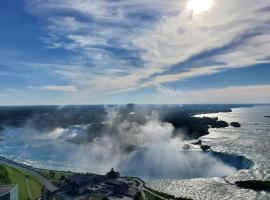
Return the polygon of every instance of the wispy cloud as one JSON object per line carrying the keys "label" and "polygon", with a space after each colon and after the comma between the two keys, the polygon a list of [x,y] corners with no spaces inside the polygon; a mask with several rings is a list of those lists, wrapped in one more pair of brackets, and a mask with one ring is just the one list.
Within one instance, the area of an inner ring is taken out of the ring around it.
{"label": "wispy cloud", "polygon": [[[185,91],[177,90],[170,88],[162,86],[158,86],[157,89],[158,94],[155,96],[157,103],[167,103],[176,104],[181,103],[185,104],[198,103],[269,103],[270,95],[270,85],[252,85],[250,86],[234,86],[222,88],[215,88],[200,90]],[[148,101],[146,97],[145,101]]]}
{"label": "wispy cloud", "polygon": [[29,86],[26,88],[30,89],[43,90],[50,91],[54,91],[69,92],[74,92],[78,91],[76,87],[74,86],[64,86],[60,85],[62,86],[58,85],[47,85],[45,86],[38,86],[40,87],[33,86]]}
{"label": "wispy cloud", "polygon": [[[63,48],[74,52],[77,57],[76,61],[78,65],[64,68],[56,65],[53,72],[65,78],[82,90],[91,90],[101,92],[121,92],[135,90],[146,87],[155,87],[159,84],[181,81],[196,77],[213,74],[232,69],[247,67],[257,64],[270,62],[270,24],[269,26],[270,16],[266,7],[270,4],[269,0],[238,0],[232,1],[216,0],[211,10],[200,15],[193,15],[191,11],[187,9],[187,1],[140,0],[132,1],[121,0],[117,1],[95,0],[91,1],[81,0],[36,0],[28,2],[28,10],[41,17],[48,18],[48,37],[42,38],[50,48]],[[191,68],[180,64],[186,61],[194,62]]]}
{"label": "wispy cloud", "polygon": [[15,93],[22,92],[20,90],[12,88],[6,88],[5,90],[8,92]]}

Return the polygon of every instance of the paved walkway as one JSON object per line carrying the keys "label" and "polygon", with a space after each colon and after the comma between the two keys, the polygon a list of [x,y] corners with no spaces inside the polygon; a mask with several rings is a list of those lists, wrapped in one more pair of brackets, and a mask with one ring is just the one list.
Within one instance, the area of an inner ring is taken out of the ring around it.
{"label": "paved walkway", "polygon": [[[164,197],[160,196],[157,194],[146,188],[144,188],[144,191],[146,191],[154,196],[160,198],[158,199],[168,200]],[[146,196],[145,199],[147,199]]]}
{"label": "paved walkway", "polygon": [[138,182],[139,184],[138,188],[140,188],[138,189],[142,192],[143,198],[143,199],[147,199],[145,196],[144,191],[146,191],[159,198],[164,200],[168,200],[166,198],[159,195],[150,190],[146,187],[145,188],[145,184],[144,181],[138,178],[133,177],[129,179],[132,179]]}
{"label": "paved walkway", "polygon": [[50,191],[52,192],[57,190],[58,188],[55,186],[47,179],[38,172],[38,170],[30,166],[29,166],[19,163],[13,161],[0,156],[0,162],[1,164],[5,164],[11,167],[17,168],[17,169],[26,171],[27,172],[36,177],[36,179]]}

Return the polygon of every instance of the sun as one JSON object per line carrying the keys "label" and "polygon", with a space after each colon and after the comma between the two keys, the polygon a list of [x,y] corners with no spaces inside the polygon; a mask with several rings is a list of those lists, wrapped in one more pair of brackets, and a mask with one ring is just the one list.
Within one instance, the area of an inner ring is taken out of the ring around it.
{"label": "sun", "polygon": [[213,5],[213,0],[188,0],[187,5],[187,9],[193,13],[193,14],[197,15],[205,12],[209,10],[210,10]]}

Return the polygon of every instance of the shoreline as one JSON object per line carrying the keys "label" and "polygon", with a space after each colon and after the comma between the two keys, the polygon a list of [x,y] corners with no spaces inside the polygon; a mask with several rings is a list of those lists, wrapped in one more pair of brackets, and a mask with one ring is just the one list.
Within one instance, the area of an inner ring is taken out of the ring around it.
{"label": "shoreline", "polygon": [[58,189],[55,185],[54,185],[45,177],[42,174],[39,170],[42,170],[28,165],[22,164],[24,163],[19,163],[9,159],[2,156],[0,156],[0,164],[8,165],[9,166],[15,168],[19,170],[23,170],[31,174],[36,177],[37,181],[39,181],[40,184],[45,186],[48,190],[52,192]]}
{"label": "shoreline", "polygon": [[[65,173],[64,171],[52,170],[42,169],[16,162],[7,158],[0,156],[0,164],[5,165],[6,165],[19,171],[24,171],[29,173],[34,176],[39,183],[40,184],[47,190],[52,194],[57,193],[61,187],[56,187],[52,182],[52,181],[42,174],[42,171],[51,171],[56,172]],[[144,200],[145,199],[146,193],[150,193],[152,196],[157,198],[161,200],[166,200],[168,196],[170,199],[179,200],[192,200],[188,198],[177,197],[151,189],[152,188],[147,187],[144,180],[138,177],[128,176],[123,176],[119,178],[130,180],[132,180],[138,183],[138,189],[142,192],[142,196]],[[36,176],[38,174],[34,174],[30,172],[33,171],[37,173],[42,177],[47,180],[50,184],[54,186],[54,187],[53,191],[52,188],[47,186],[49,185],[47,184],[42,184],[45,182],[40,181],[40,178]],[[75,175],[79,173],[77,173],[67,172]],[[98,174],[91,173],[90,174],[96,175]],[[85,173],[81,173],[85,175],[87,174]]]}
{"label": "shoreline", "polygon": [[[58,190],[59,188],[54,185],[53,184],[50,179],[42,174],[42,170],[60,172],[68,172],[70,171],[51,170],[42,168],[38,168],[28,165],[11,160],[0,155],[0,163],[2,163],[1,161],[4,161],[10,164],[16,165],[17,167],[21,167],[25,169],[29,172],[28,170],[32,170],[37,173],[49,182],[54,186],[54,190],[48,189],[53,192]],[[145,181],[142,179],[138,177],[127,176],[123,176],[123,178],[131,178],[135,180],[137,180],[142,184],[143,190],[144,191],[149,192],[153,195],[160,198],[162,197],[162,199],[168,199],[165,197],[170,197],[170,199],[180,199],[174,196],[154,189],[147,185],[146,184],[147,180]],[[209,153],[227,154],[223,152],[222,152],[212,151]],[[192,180],[192,178],[190,179],[177,179],[180,180]],[[187,197],[183,197],[182,195],[182,199],[190,199]],[[239,186],[235,183],[234,183],[232,184],[238,187]],[[34,175],[37,179],[40,182],[35,173]],[[226,181],[225,177],[220,177]],[[206,179],[211,179],[209,178],[203,178]],[[243,157],[245,156],[241,156],[239,157]],[[197,178],[193,178],[193,180],[195,179]],[[84,174],[86,173],[81,173]],[[93,174],[95,173],[90,173]],[[41,183],[43,186],[42,182]]]}

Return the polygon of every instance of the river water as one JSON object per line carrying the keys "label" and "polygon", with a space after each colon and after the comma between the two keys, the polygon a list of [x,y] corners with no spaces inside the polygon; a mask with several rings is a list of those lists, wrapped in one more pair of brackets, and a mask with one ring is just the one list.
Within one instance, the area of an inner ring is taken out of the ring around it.
{"label": "river water", "polygon": [[[156,158],[151,160],[147,165],[151,173],[155,170],[156,174],[162,177],[170,177],[171,179],[152,180],[155,175],[146,184],[151,188],[180,197],[186,197],[203,200],[208,199],[218,200],[227,199],[270,199],[270,193],[262,192],[256,192],[252,190],[240,189],[233,184],[238,180],[270,180],[270,119],[263,116],[270,116],[270,106],[256,106],[254,107],[237,108],[229,113],[218,113],[199,115],[200,116],[217,117],[228,122],[241,122],[241,128],[236,128],[230,127],[219,129],[210,129],[210,134],[201,138],[204,143],[210,145],[214,151],[229,154],[243,155],[254,162],[254,166],[250,169],[237,171],[227,167],[221,166],[219,161],[211,159],[206,155],[202,156],[200,152],[193,152],[197,154],[190,159],[183,159],[190,156],[179,152],[174,147],[178,147],[178,143],[171,142],[166,144],[163,137],[158,146],[161,153],[164,153],[163,149],[167,149],[167,156],[160,159],[158,154],[154,156],[152,154],[157,152],[157,146],[153,146],[153,152],[149,150],[149,156],[147,160],[152,157]],[[4,156],[10,159],[37,167],[42,168],[88,172],[103,173],[110,169],[110,167],[115,166],[116,154],[105,152],[106,156],[101,158],[97,156],[95,162],[88,162],[97,154],[91,154],[92,148],[88,146],[80,146],[66,141],[81,133],[82,126],[75,126],[67,130],[59,128],[41,138],[33,133],[29,129],[8,128],[1,136],[2,140],[0,143],[0,155]],[[144,170],[145,164],[140,170],[130,171],[130,165],[127,166],[128,171],[127,175],[134,175],[144,178],[146,170]],[[180,174],[186,175],[188,171],[192,175],[197,174],[197,177],[215,177],[213,178],[181,179],[185,176],[175,176],[174,172],[178,172],[180,167]],[[169,165],[168,163],[175,163],[177,161],[178,165]],[[153,160],[157,165],[151,165]],[[181,161],[186,167],[182,168]],[[166,163],[159,162],[164,159]],[[223,174],[228,176],[220,178]],[[102,151],[105,146],[100,146]],[[174,150],[176,154],[171,155]],[[114,149],[113,146],[107,149]],[[186,142],[190,144],[191,140]],[[173,157],[168,160],[169,156]]]}
{"label": "river water", "polygon": [[194,199],[211,199],[215,200],[224,199],[270,199],[270,192],[256,192],[252,190],[240,189],[232,184],[238,180],[270,180],[270,119],[263,116],[270,116],[270,106],[254,106],[256,107],[236,108],[229,113],[218,113],[198,115],[200,117],[206,116],[209,117],[217,117],[228,122],[241,122],[241,128],[235,128],[231,127],[219,129],[210,129],[210,134],[201,138],[204,143],[210,145],[214,151],[242,155],[252,160],[255,164],[253,168],[248,170],[241,170],[234,173],[223,178],[195,179],[179,180],[158,180],[146,182],[150,188],[178,196],[187,197]]}

